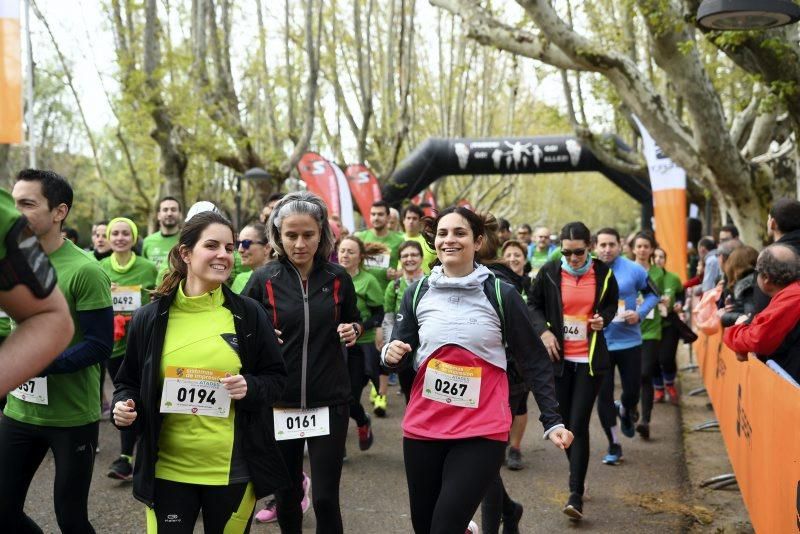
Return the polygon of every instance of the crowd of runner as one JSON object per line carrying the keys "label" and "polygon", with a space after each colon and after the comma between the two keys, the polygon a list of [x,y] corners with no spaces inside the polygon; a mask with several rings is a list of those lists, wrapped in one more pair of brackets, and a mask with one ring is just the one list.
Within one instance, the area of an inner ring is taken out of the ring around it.
{"label": "crowd of runner", "polygon": [[[581,520],[590,454],[589,427],[594,404],[609,444],[600,461],[614,467],[623,461],[623,437],[650,440],[654,402],[678,403],[675,357],[679,341],[687,336],[682,318],[687,297],[701,293],[665,269],[666,253],[647,229],[624,238],[611,226],[592,230],[580,221],[570,222],[554,235],[548,227],[517,226],[461,207],[446,208],[430,217],[412,203],[399,213],[382,200],[374,203],[367,217],[370,228],[350,234],[314,193],[298,192],[270,197],[258,219],[236,229],[211,202],[199,202],[186,211],[176,198],[163,197],[157,209],[158,230],[143,238],[136,223],[118,213],[94,225],[90,252],[77,247],[63,228],[72,206],[72,189],[63,177],[48,171],[20,171],[11,195],[52,264],[75,329],[68,346],[42,373],[9,392],[0,424],[0,516],[10,532],[42,532],[24,511],[27,489],[48,450],[56,460],[53,499],[61,532],[94,532],[88,518],[88,497],[101,419],[111,419],[120,431],[120,455],[108,468],[108,477],[133,482],[133,495],[145,505],[148,532],[192,532],[200,512],[206,532],[247,532],[252,521],[277,522],[284,533],[300,533],[304,514],[313,505],[318,532],[344,532],[339,494],[349,420],[356,422],[359,450],[368,450],[376,439],[371,418],[403,411],[403,451],[413,529],[419,533],[478,532],[472,517],[480,506],[483,533],[516,533],[524,509],[504,489],[500,466],[516,471],[524,467],[520,444],[527,427],[527,400],[531,391],[539,409],[543,438],[567,454],[569,496],[562,510],[572,520]],[[708,292],[720,282],[739,298],[738,281],[754,271],[724,269],[756,258],[730,245],[724,257],[705,239],[697,284]],[[752,309],[725,300],[719,314],[752,315]],[[103,395],[105,375],[114,383],[113,399]],[[9,317],[0,318],[5,337],[12,330]],[[616,369],[620,378],[621,398],[614,400]],[[388,392],[397,383],[404,401]]]}

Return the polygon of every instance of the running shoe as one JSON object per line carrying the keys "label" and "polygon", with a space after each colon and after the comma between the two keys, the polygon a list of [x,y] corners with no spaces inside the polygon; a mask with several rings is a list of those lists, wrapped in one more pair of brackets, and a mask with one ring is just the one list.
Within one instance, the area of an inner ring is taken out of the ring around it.
{"label": "running shoe", "polygon": [[480,531],[478,526],[474,521],[470,521],[468,526],[465,532],[465,534],[479,534]]}
{"label": "running shoe", "polygon": [[373,402],[374,408],[373,410],[374,414],[381,418],[386,417],[387,405],[387,395],[378,395]]}
{"label": "running shoe", "polygon": [[371,387],[370,392],[370,402],[374,404],[376,399],[378,396],[378,392],[374,385],[374,384],[369,387]]}
{"label": "running shoe", "polygon": [[622,413],[622,405],[620,401],[615,401],[615,404],[619,418],[621,432],[627,437],[632,438],[635,434],[635,430],[634,426],[635,422],[638,418],[638,414],[631,410],[626,410],[625,416]]}
{"label": "running shoe", "polygon": [[519,525],[523,512],[523,507],[520,503],[511,501],[514,507],[514,512],[510,515],[502,515],[502,521],[503,525],[502,534],[520,534]]}
{"label": "running shoe", "polygon": [[255,514],[255,521],[259,523],[266,523],[275,522],[277,519],[277,515],[276,502],[274,498],[267,500],[266,507]]}
{"label": "running shoe", "polygon": [[637,431],[643,440],[649,440],[650,436],[649,423],[645,421],[642,421],[637,424],[636,429],[636,433]]}
{"label": "running shoe", "polygon": [[397,373],[390,373],[388,377],[388,385],[391,386],[397,386],[398,384],[398,377]]}
{"label": "running shoe", "polygon": [[665,402],[665,393],[664,388],[656,388],[654,392],[654,402],[657,403],[661,403]]}
{"label": "running shoe", "polygon": [[506,465],[509,470],[518,471],[524,468],[521,457],[521,452],[519,448],[509,447],[506,461]]}
{"label": "running shoe", "polygon": [[110,478],[125,481],[131,481],[133,476],[133,468],[130,461],[126,458],[121,456],[111,464],[107,476]]}
{"label": "running shoe", "polygon": [[583,504],[581,495],[575,493],[571,493],[566,505],[563,510],[564,514],[566,514],[571,520],[575,521],[579,521],[583,518],[582,507]]}
{"label": "running shoe", "polygon": [[360,450],[365,451],[369,449],[373,445],[374,438],[371,427],[371,419],[367,415],[367,422],[363,425],[358,427],[359,445]]}
{"label": "running shoe", "polygon": [[674,384],[670,384],[665,386],[667,394],[668,394],[670,403],[676,406],[680,405],[679,404],[679,394]]}
{"label": "running shoe", "polygon": [[621,445],[614,443],[609,446],[608,452],[603,458],[602,462],[607,465],[618,465],[622,462],[623,458]]}

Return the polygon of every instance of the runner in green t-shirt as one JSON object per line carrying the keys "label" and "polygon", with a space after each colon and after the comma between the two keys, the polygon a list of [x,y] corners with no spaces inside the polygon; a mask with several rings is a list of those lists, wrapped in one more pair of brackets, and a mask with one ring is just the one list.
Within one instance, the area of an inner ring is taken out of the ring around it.
{"label": "runner in green t-shirt", "polygon": [[382,289],[386,288],[390,281],[396,279],[399,274],[396,268],[398,264],[398,247],[403,241],[403,234],[389,230],[388,223],[390,206],[384,201],[375,201],[370,210],[370,221],[372,228],[354,234],[365,243],[377,242],[386,246],[389,252],[385,254],[380,254],[365,263],[365,270],[374,276],[379,283]]}
{"label": "runner in green t-shirt", "polygon": [[154,263],[159,270],[168,263],[168,253],[178,241],[183,216],[180,202],[174,197],[166,196],[161,199],[157,213],[157,217],[159,225],[159,231],[149,235],[143,240],[142,249],[142,256]]}
{"label": "runner in green t-shirt", "polygon": [[[155,288],[157,270],[154,263],[135,254],[132,249],[138,238],[138,227],[129,219],[120,217],[111,220],[107,226],[106,237],[111,247],[112,255],[101,261],[100,266],[110,278],[114,313],[114,346],[111,359],[107,361],[108,374],[113,381],[123,360],[127,344],[127,329],[134,312],[151,301],[151,293]],[[133,472],[132,461],[136,438],[132,433],[120,432],[121,448],[120,455],[111,465],[107,474],[111,478],[127,481],[131,480]]]}
{"label": "runner in green t-shirt", "polygon": [[[662,301],[659,305],[662,317],[662,336],[659,351],[658,366],[654,372],[653,380],[654,394],[654,402],[663,402],[667,394],[671,403],[675,405],[679,405],[679,395],[675,385],[675,380],[677,372],[676,354],[680,338],[674,322],[681,321],[678,315],[682,310],[682,303],[684,299],[684,290],[682,282],[678,275],[664,270]],[[657,248],[654,253],[654,263],[661,268],[665,268],[667,256],[666,252],[661,248]]]}
{"label": "runner in green t-shirt", "polygon": [[375,243],[364,244],[360,239],[354,236],[342,238],[337,251],[339,263],[345,268],[352,277],[357,297],[357,306],[365,329],[355,346],[348,349],[348,365],[352,387],[351,415],[358,425],[364,425],[363,408],[360,403],[361,392],[369,377],[377,391],[373,405],[373,412],[380,417],[385,417],[387,405],[388,374],[381,369],[378,350],[375,345],[376,333],[383,320],[383,291],[374,276],[364,270],[365,260],[377,252],[381,253],[385,251],[383,245]]}
{"label": "runner in green t-shirt", "polygon": [[431,265],[437,258],[436,252],[430,247],[425,238],[421,233],[421,223],[424,213],[422,209],[415,205],[411,204],[405,208],[403,215],[403,223],[405,231],[403,236],[403,240],[410,240],[417,241],[423,247],[423,258],[422,269],[425,274],[429,274]]}
{"label": "runner in green t-shirt", "polygon": [[[28,170],[19,174],[13,192],[16,203],[26,216],[33,233],[38,237],[58,276],[58,285],[66,299],[74,326],[74,334],[68,348],[38,377],[27,382],[19,389],[12,391],[0,423],[0,495],[13,497],[0,499],[0,516],[6,529],[16,532],[33,522],[23,512],[27,489],[48,448],[53,452],[56,472],[53,494],[57,522],[63,532],[93,532],[88,516],[87,505],[100,419],[99,363],[110,356],[113,343],[113,315],[109,279],[91,255],[60,237],[61,226],[72,205],[72,189],[65,179],[50,171]],[[53,326],[39,334],[48,336]]]}
{"label": "runner in green t-shirt", "polygon": [[234,280],[231,288],[236,294],[241,294],[249,281],[252,274],[255,270],[263,266],[271,260],[272,254],[272,249],[269,243],[266,225],[259,223],[253,223],[243,228],[239,233],[239,239],[237,243],[238,252],[241,259],[242,267],[249,270],[239,273]]}

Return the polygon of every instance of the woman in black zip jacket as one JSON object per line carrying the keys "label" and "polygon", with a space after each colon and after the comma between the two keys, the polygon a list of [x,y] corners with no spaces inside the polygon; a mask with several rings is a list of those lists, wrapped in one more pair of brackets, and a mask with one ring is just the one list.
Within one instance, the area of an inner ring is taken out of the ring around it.
{"label": "woman in black zip jacket", "polygon": [[133,432],[140,438],[134,473],[133,495],[147,505],[147,532],[192,532],[201,509],[206,533],[242,533],[248,531],[256,500],[290,483],[273,436],[271,405],[280,395],[287,379],[275,332],[263,326],[267,317],[257,302],[234,294],[224,284],[233,265],[234,238],[232,224],[216,212],[206,212],[194,216],[181,231],[178,244],[168,254],[171,270],[157,291],[158,299],[136,311],[129,326],[126,354],[114,381],[114,424],[124,432]]}
{"label": "woman in black zip jacket", "polygon": [[529,304],[536,333],[541,337],[554,366],[556,394],[562,418],[575,435],[573,445],[566,451],[570,465],[569,489],[571,494],[563,512],[577,521],[583,517],[583,491],[589,456],[589,425],[592,409],[601,384],[601,375],[610,368],[610,358],[602,329],[612,321],[618,307],[618,286],[611,270],[601,261],[593,260],[590,255],[592,242],[590,230],[581,221],[566,224],[560,234],[562,259],[547,262],[539,271],[533,285],[532,298]]}
{"label": "woman in black zip jacket", "polygon": [[270,325],[280,332],[281,349],[288,373],[287,389],[275,405],[276,439],[291,478],[291,486],[276,493],[278,522],[283,533],[300,533],[302,526],[303,475],[302,471],[304,447],[307,442],[314,486],[313,499],[317,532],[343,533],[339,499],[339,488],[349,416],[350,382],[344,347],[352,347],[363,331],[353,281],[342,266],[327,261],[335,245],[326,206],[318,196],[306,191],[288,194],[277,204],[268,221],[270,242],[279,259],[254,272],[243,293],[264,304]]}

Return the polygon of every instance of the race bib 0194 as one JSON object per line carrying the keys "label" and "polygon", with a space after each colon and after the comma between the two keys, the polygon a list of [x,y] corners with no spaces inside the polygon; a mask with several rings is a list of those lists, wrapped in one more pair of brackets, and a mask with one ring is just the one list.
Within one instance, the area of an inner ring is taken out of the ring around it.
{"label": "race bib 0194", "polygon": [[48,405],[48,398],[47,377],[35,377],[29,379],[18,387],[10,391],[9,394],[24,402],[43,405]]}
{"label": "race bib 0194", "polygon": [[426,367],[422,396],[431,400],[445,404],[468,408],[477,408],[479,405],[482,368],[463,366],[449,364],[433,358]]}
{"label": "race bib 0194", "polygon": [[327,435],[330,433],[329,416],[329,407],[318,407],[320,408],[307,409],[273,408],[273,418],[276,440],[287,440],[308,438]]}
{"label": "race bib 0194", "polygon": [[564,341],[585,341],[587,338],[587,334],[588,318],[585,316],[576,316],[564,315],[564,329],[563,333],[564,337]]}
{"label": "race bib 0194", "polygon": [[141,307],[141,285],[135,285],[133,286],[118,286],[112,289],[112,303],[114,312],[122,312],[126,311],[130,312],[135,311]]}
{"label": "race bib 0194", "polygon": [[229,413],[231,400],[229,394],[220,381],[225,375],[224,371],[169,366],[166,370],[162,390],[160,412],[167,413],[219,417],[227,417]]}

